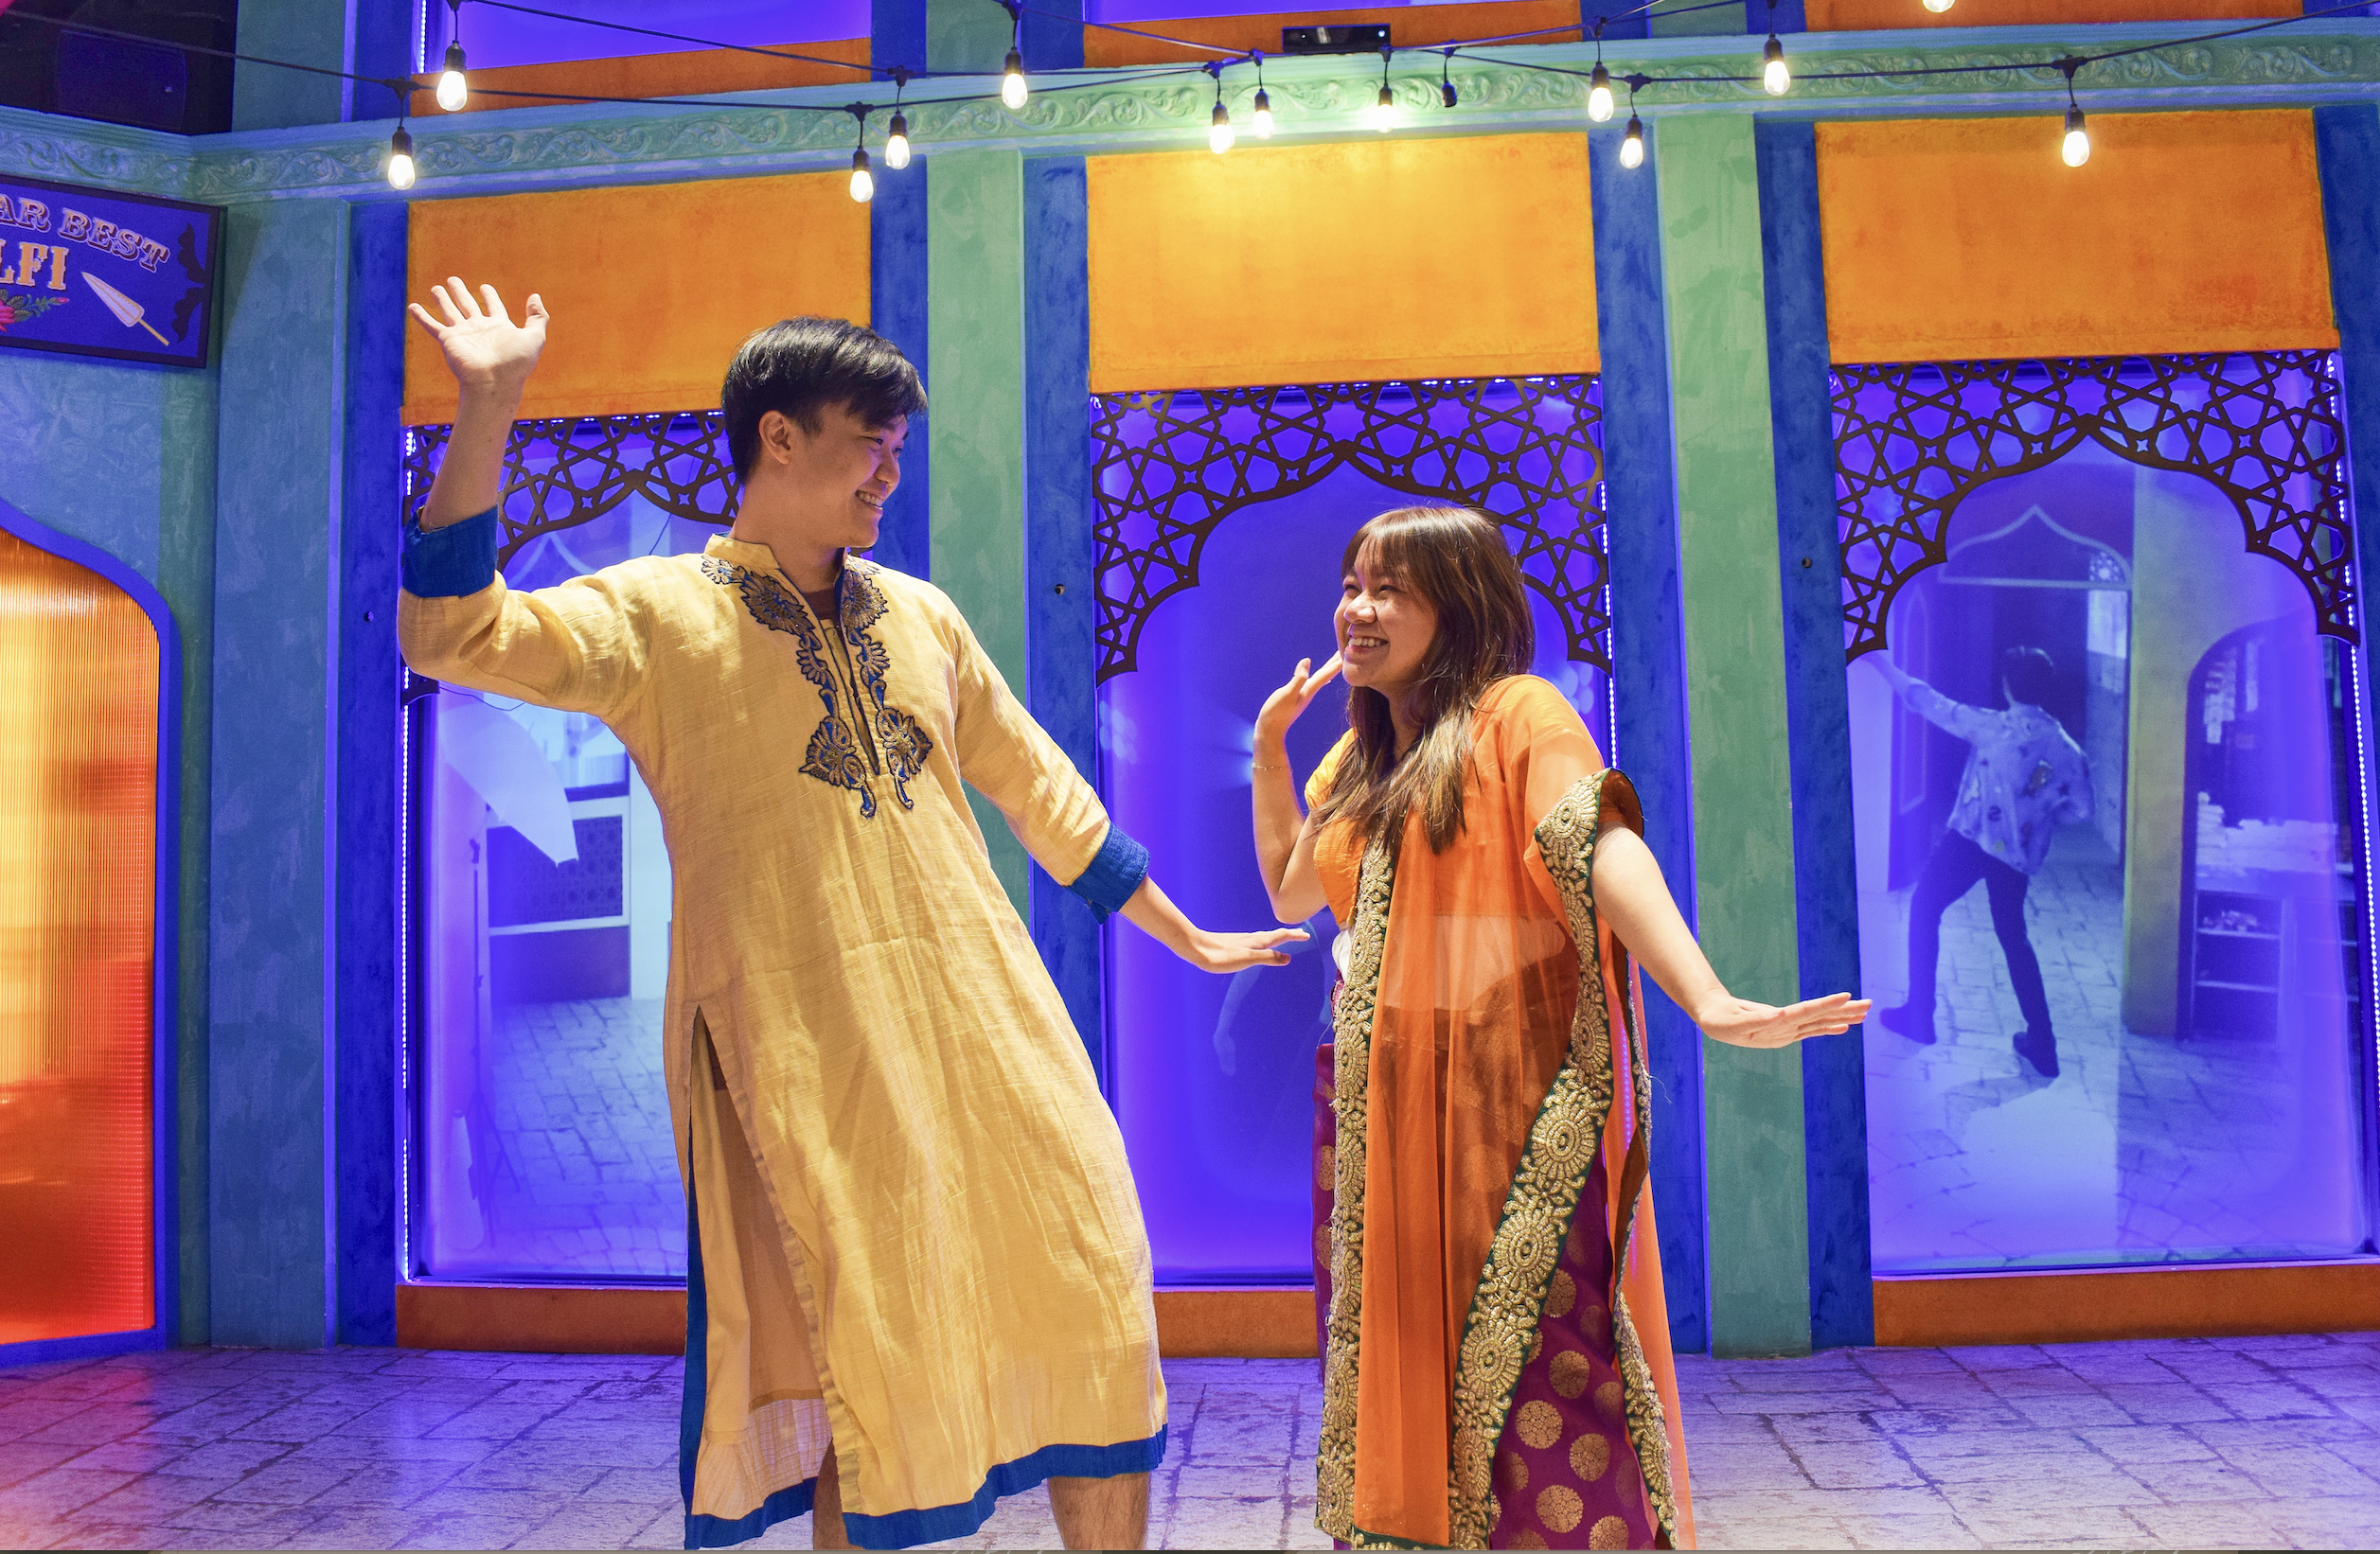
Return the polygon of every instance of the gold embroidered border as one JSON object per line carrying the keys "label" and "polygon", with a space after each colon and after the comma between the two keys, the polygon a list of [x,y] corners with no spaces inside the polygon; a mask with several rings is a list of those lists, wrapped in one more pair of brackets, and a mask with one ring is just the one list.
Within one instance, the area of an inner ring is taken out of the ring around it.
{"label": "gold embroidered border", "polygon": [[1360,867],[1350,935],[1350,963],[1334,1010],[1334,1110],[1337,1131],[1335,1194],[1330,1225],[1332,1282],[1319,1443],[1316,1527],[1353,1547],[1380,1546],[1380,1541],[1365,1535],[1353,1521],[1362,1269],[1369,1048],[1376,1013],[1395,864],[1384,842],[1375,842],[1366,852]]}
{"label": "gold embroidered border", "polygon": [[[1455,1546],[1484,1548],[1499,1512],[1490,1470],[1520,1374],[1535,1345],[1551,1279],[1597,1156],[1614,1095],[1613,1049],[1605,999],[1590,875],[1607,770],[1576,783],[1536,829],[1538,850],[1563,896],[1580,958],[1579,993],[1569,1051],[1534,1121],[1466,1321],[1456,1374],[1448,1527]],[[1674,1540],[1666,1444],[1657,1392],[1629,1318],[1615,1292],[1613,1309],[1630,1436],[1663,1529]],[[1639,1042],[1629,1041],[1640,1130],[1647,1121],[1644,1070]],[[1615,1273],[1625,1267],[1625,1233],[1615,1250]]]}
{"label": "gold embroidered border", "polygon": [[[1626,1422],[1650,1500],[1672,1547],[1677,1547],[1677,1515],[1668,1435],[1661,1398],[1622,1287],[1635,1238],[1633,1202],[1617,1206],[1622,1233],[1614,1249],[1615,1286],[1612,1303],[1615,1338],[1625,1387]],[[1651,1081],[1643,1034],[1631,1019],[1625,1032],[1632,1081],[1633,1110],[1638,1138],[1649,1147],[1651,1114]],[[1647,1254],[1659,1257],[1657,1245]],[[1624,999],[1632,990],[1623,987]]]}

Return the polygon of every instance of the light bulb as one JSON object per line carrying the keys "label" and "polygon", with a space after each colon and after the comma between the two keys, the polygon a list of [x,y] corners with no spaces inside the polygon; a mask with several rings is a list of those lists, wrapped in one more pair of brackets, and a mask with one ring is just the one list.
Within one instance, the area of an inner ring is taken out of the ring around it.
{"label": "light bulb", "polygon": [[1587,108],[1588,115],[1593,123],[1607,123],[1613,115],[1615,109],[1608,70],[1599,62],[1592,70]]}
{"label": "light bulb", "polygon": [[1021,54],[1013,47],[1006,55],[1001,90],[1001,100],[1007,109],[1013,112],[1020,110],[1026,104],[1028,93]]}
{"label": "light bulb", "polygon": [[1270,138],[1275,127],[1268,93],[1260,87],[1254,95],[1252,127],[1258,138]]}
{"label": "light bulb", "polygon": [[896,113],[890,122],[888,138],[884,150],[884,159],[889,169],[897,170],[906,167],[912,158],[905,115]]}
{"label": "light bulb", "polygon": [[1371,127],[1380,132],[1388,132],[1394,126],[1395,118],[1395,103],[1391,88],[1384,83],[1379,90],[1375,105],[1369,112],[1368,118]]}
{"label": "light bulb", "polygon": [[1459,95],[1449,79],[1442,79],[1442,105],[1449,110],[1459,106]]}
{"label": "light bulb", "polygon": [[1632,113],[1619,154],[1622,168],[1633,169],[1641,166],[1644,158],[1643,129],[1640,118]]}
{"label": "light bulb", "polygon": [[465,71],[465,55],[459,42],[451,42],[446,51],[443,71],[436,85],[435,97],[441,109],[450,113],[461,110],[468,103],[469,93]]}
{"label": "light bulb", "polygon": [[1781,42],[1773,35],[1768,38],[1764,49],[1763,86],[1769,95],[1782,97],[1786,94],[1791,84],[1791,77]]}
{"label": "light bulb", "polygon": [[862,149],[855,150],[850,185],[851,197],[855,202],[865,203],[872,200],[874,185],[868,153]]}
{"label": "light bulb", "polygon": [[401,125],[392,134],[389,156],[385,170],[387,181],[394,189],[404,190],[414,186],[417,175],[412,138]]}
{"label": "light bulb", "polygon": [[1925,7],[1928,11],[1939,14],[1950,11],[1956,0],[1923,0]]}
{"label": "light bulb", "polygon": [[1227,108],[1218,100],[1215,105],[1211,116],[1209,142],[1211,150],[1219,155],[1232,149],[1235,141],[1235,133]]}
{"label": "light bulb", "polygon": [[2090,144],[2085,125],[2085,115],[2078,106],[2070,107],[2067,116],[2061,154],[2065,164],[2070,168],[2080,168],[2088,161],[2090,154]]}

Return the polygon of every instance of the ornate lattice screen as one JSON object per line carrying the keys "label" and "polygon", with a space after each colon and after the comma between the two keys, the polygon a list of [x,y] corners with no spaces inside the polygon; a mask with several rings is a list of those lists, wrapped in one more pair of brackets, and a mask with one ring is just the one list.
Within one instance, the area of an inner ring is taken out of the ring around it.
{"label": "ornate lattice screen", "polygon": [[[538,536],[587,523],[638,494],[673,518],[725,526],[732,519],[737,487],[726,450],[722,417],[715,411],[526,420],[516,423],[507,444],[499,515],[505,533],[499,566]],[[409,428],[404,434],[404,499],[408,518],[419,513],[452,429],[445,424]]]}
{"label": "ornate lattice screen", "polygon": [[1092,428],[1099,604],[1097,677],[1101,681],[1132,669],[1141,629],[1164,599],[1198,585],[1200,550],[1218,523],[1241,508],[1309,488],[1341,467],[1352,467],[1391,489],[1480,509],[1502,521],[1528,581],[1553,604],[1565,627],[1569,659],[1609,668],[1609,615],[1598,377],[1569,375],[1167,391],[1093,396]]}
{"label": "ornate lattice screen", "polygon": [[2207,355],[1838,365],[1832,378],[1848,658],[1886,646],[1886,625],[1894,596],[1913,575],[1946,559],[1946,534],[1958,503],[1985,482],[2048,466],[2088,441],[2146,467],[2197,474],[2222,490],[2241,514],[2247,549],[2293,569],[2312,595],[2319,632],[2358,640],[2336,354],[2325,349]]}

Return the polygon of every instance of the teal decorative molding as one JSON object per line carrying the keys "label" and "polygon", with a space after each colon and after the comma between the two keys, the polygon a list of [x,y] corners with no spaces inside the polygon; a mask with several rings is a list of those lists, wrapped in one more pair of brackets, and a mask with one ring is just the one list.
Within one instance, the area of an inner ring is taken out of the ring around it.
{"label": "teal decorative molding", "polygon": [[[1611,69],[1669,77],[1638,95],[1639,113],[1748,112],[1837,118],[2051,112],[2064,98],[2064,79],[2042,62],[2061,55],[2192,37],[2209,28],[2185,23],[1795,35],[1788,46],[1798,79],[1787,97],[1769,97],[1755,81],[1757,43],[1732,37],[1663,38],[1606,46]],[[842,86],[720,96],[693,106],[562,105],[411,119],[421,177],[413,199],[666,179],[840,168],[855,139],[848,115],[792,110],[790,102],[841,107],[857,94]],[[391,120],[186,138],[0,107],[0,170],[222,203],[292,197],[400,199],[381,177]],[[2089,110],[2267,107],[2380,100],[2380,22],[2332,20],[2131,56],[2085,68],[2075,88]],[[1015,115],[991,100],[992,77],[934,81],[936,93],[986,92],[980,100],[910,105],[911,136],[920,154],[997,148],[1055,156],[1202,147],[1214,88],[1199,75],[1130,79],[1137,71],[1069,74],[1101,84],[1038,93]],[[1407,135],[1581,127],[1591,44],[1493,45],[1456,56],[1450,70],[1462,105],[1450,113],[1438,105],[1438,56],[1407,50],[1389,72]],[[1363,137],[1380,78],[1376,59],[1342,56],[1267,60],[1266,79],[1283,142]],[[1226,99],[1244,119],[1255,82],[1242,65],[1225,72]],[[1527,68],[1512,61],[1580,70],[1576,77]],[[870,122],[880,143],[883,115]]]}

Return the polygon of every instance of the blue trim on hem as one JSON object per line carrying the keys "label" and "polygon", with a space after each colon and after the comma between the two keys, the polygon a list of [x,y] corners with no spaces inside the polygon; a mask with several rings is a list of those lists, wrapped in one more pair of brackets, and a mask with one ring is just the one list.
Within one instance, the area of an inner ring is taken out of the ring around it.
{"label": "blue trim on hem", "polygon": [[1163,1426],[1149,1439],[1106,1446],[1054,1444],[991,1469],[983,1485],[970,1500],[936,1508],[906,1510],[879,1518],[844,1510],[846,1536],[862,1548],[899,1548],[972,1534],[989,1518],[996,1500],[1036,1488],[1051,1476],[1109,1477],[1153,1471],[1165,1456],[1166,1428]]}
{"label": "blue trim on hem", "polygon": [[684,1548],[690,1550],[732,1546],[761,1535],[776,1523],[810,1512],[814,1509],[815,1478],[779,1490],[769,1496],[757,1510],[735,1521],[709,1515],[686,1514]]}
{"label": "blue trim on hem", "polygon": [[401,556],[403,591],[420,598],[465,597],[486,590],[497,575],[496,559],[501,532],[495,507],[435,530],[424,530],[417,517],[405,524]]}
{"label": "blue trim on hem", "polygon": [[1090,904],[1096,919],[1102,922],[1128,903],[1148,874],[1150,858],[1146,848],[1111,823],[1096,857],[1067,889]]}

